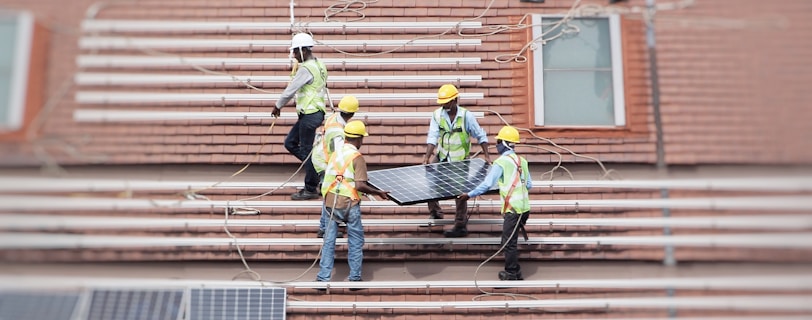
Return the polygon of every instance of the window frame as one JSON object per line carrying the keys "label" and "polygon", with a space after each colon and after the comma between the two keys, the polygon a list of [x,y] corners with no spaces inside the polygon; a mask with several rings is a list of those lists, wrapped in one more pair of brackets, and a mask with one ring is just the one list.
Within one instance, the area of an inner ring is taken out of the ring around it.
{"label": "window frame", "polygon": [[[572,128],[595,129],[618,129],[627,127],[626,102],[624,80],[624,64],[621,16],[617,14],[609,14],[584,17],[582,18],[603,18],[608,20],[610,39],[610,49],[612,69],[614,124],[610,125],[551,125],[545,124],[544,114],[545,106],[543,48],[532,51],[533,64],[532,69],[533,96],[531,109],[533,126],[537,128]],[[531,39],[535,39],[542,34],[542,23],[545,18],[564,18],[564,15],[540,14],[532,14],[533,24],[531,34]],[[571,19],[578,19],[582,17],[574,17]]]}
{"label": "window frame", "polygon": [[25,111],[27,102],[29,75],[35,28],[33,14],[27,11],[22,11],[0,10],[0,14],[15,17],[17,21],[16,38],[12,46],[14,46],[13,53],[10,80],[10,88],[8,100],[5,101],[7,109],[0,112],[5,112],[8,118],[5,122],[0,121],[0,133],[4,133],[16,131],[22,128],[24,124]]}

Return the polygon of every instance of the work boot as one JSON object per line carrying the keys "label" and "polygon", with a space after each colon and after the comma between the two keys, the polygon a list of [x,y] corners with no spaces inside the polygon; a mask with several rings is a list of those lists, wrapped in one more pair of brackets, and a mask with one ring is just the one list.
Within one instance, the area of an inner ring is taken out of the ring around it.
{"label": "work boot", "polygon": [[319,199],[321,195],[317,192],[313,191],[308,191],[304,189],[302,189],[297,192],[291,195],[291,199],[294,200],[306,200]]}
{"label": "work boot", "polygon": [[438,211],[431,211],[430,214],[429,218],[432,219],[442,219],[443,217],[443,213]]}
{"label": "work boot", "polygon": [[507,280],[511,281],[514,280],[524,280],[522,276],[521,272],[515,273],[510,273],[506,271],[500,271],[498,274],[499,279],[504,281]]}
{"label": "work boot", "polygon": [[[353,279],[348,279],[348,281],[353,282],[359,282],[363,281],[362,279],[358,279],[352,280]],[[361,290],[364,288],[349,288],[349,291],[356,291]]]}
{"label": "work boot", "polygon": [[[313,288],[316,290],[322,292],[326,292],[327,290],[327,288]],[[316,279],[316,282],[325,282],[327,281],[323,281]]]}
{"label": "work boot", "polygon": [[456,226],[451,229],[444,231],[444,236],[449,238],[466,237],[468,234],[467,229],[464,227],[458,227]]}

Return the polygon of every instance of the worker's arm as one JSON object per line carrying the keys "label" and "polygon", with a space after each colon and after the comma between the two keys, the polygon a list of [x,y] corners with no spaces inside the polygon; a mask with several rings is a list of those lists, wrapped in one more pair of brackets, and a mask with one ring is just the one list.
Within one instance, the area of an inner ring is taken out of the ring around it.
{"label": "worker's arm", "polygon": [[480,145],[485,159],[489,163],[491,163],[487,133],[485,131],[478,123],[476,118],[472,112],[468,111],[465,115],[466,130],[470,136],[474,137]]}
{"label": "worker's arm", "polygon": [[427,143],[426,153],[424,155],[422,163],[425,164],[431,163],[434,152],[437,142],[439,138],[439,124],[433,115],[430,121],[429,131],[428,131],[426,143]]}
{"label": "worker's arm", "polygon": [[377,195],[383,198],[384,199],[388,199],[388,194],[391,192],[387,191],[379,190],[373,188],[366,183],[366,181],[355,181],[355,186],[357,191],[362,192],[368,194],[372,194]]}
{"label": "worker's arm", "polygon": [[298,90],[305,85],[313,81],[313,76],[307,68],[299,68],[296,74],[282,93],[273,108],[272,113],[273,115],[278,117],[280,113],[282,108],[293,98]]}
{"label": "worker's arm", "polygon": [[468,200],[469,198],[478,196],[488,191],[492,186],[496,184],[498,180],[501,176],[503,172],[501,166],[495,165],[490,168],[488,173],[482,182],[470,192],[461,194],[457,197],[463,200]]}

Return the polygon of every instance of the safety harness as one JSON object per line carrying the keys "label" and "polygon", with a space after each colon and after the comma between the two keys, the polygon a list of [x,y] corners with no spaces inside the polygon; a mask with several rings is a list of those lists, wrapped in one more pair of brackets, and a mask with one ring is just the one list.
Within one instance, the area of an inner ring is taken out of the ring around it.
{"label": "safety harness", "polygon": [[[510,155],[506,156],[516,165],[516,174],[504,200],[502,212],[505,213],[513,209],[512,205],[510,203],[510,199],[517,185],[522,182],[521,179],[523,173],[521,164],[518,156],[514,152],[515,158]],[[520,225],[520,230],[525,240],[525,241],[529,240],[527,233],[524,226]],[[520,212],[516,214],[521,214]]]}

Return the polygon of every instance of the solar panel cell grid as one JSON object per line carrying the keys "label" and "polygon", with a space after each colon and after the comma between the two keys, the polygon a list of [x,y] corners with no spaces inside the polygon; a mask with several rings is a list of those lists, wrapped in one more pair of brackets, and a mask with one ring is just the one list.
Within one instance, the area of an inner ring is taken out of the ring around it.
{"label": "solar panel cell grid", "polygon": [[183,290],[102,290],[98,289],[93,291],[87,317],[88,320],[107,320],[156,319],[176,320],[180,312],[183,293]]}
{"label": "solar panel cell grid", "polygon": [[71,320],[79,297],[78,293],[63,293],[21,292],[4,292],[0,294],[0,319],[26,319],[49,320]]}
{"label": "solar panel cell grid", "polygon": [[485,160],[478,158],[456,162],[447,162],[370,171],[368,173],[368,183],[377,189],[389,191],[391,199],[399,205],[407,205],[436,200],[451,199],[464,192],[470,191],[483,181],[490,167]]}
{"label": "solar panel cell grid", "polygon": [[245,320],[285,320],[285,288],[207,288],[205,289],[192,289],[187,320],[207,320],[222,319]]}

